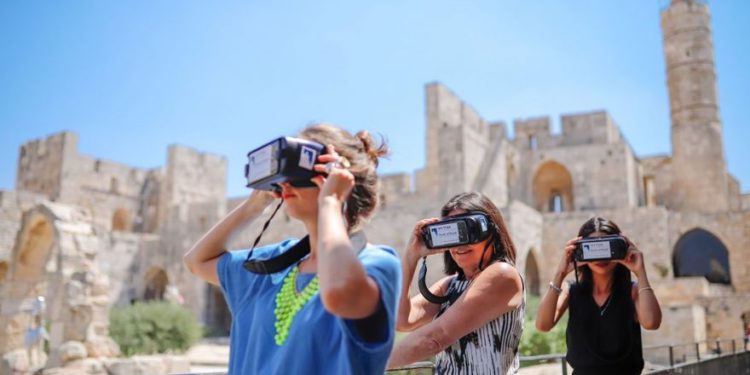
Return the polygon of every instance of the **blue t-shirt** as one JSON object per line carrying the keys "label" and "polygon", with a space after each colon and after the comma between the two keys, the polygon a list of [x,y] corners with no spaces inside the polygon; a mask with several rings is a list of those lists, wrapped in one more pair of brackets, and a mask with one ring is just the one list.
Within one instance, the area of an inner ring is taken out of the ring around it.
{"label": "blue t-shirt", "polygon": [[[249,250],[228,252],[221,257],[216,269],[224,295],[233,316],[230,335],[230,349],[229,374],[383,374],[394,340],[395,319],[401,284],[401,275],[399,259],[395,251],[389,247],[368,245],[357,255],[367,273],[379,285],[381,304],[387,318],[387,330],[377,342],[369,342],[360,337],[356,321],[346,319],[330,314],[323,306],[318,292],[314,295],[293,319],[286,341],[279,347],[274,340],[276,296],[281,288],[283,279],[293,267],[269,275],[254,274],[242,268]],[[278,255],[296,244],[299,240],[287,240],[280,243],[258,248],[253,251],[253,259],[265,259]],[[313,274],[300,273],[298,279],[306,282],[312,279]],[[298,290],[305,286],[298,283]]]}

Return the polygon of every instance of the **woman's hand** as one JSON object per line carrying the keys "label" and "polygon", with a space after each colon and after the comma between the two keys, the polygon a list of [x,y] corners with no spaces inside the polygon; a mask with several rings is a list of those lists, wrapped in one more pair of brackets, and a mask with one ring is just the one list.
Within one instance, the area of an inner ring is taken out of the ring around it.
{"label": "woman's hand", "polygon": [[630,239],[624,236],[629,245],[628,250],[624,259],[620,260],[616,260],[616,262],[625,266],[629,270],[638,276],[645,274],[643,255],[642,253]]}
{"label": "woman's hand", "polygon": [[355,180],[353,174],[347,169],[348,163],[345,159],[335,152],[334,146],[328,144],[327,149],[328,153],[318,156],[318,163],[314,167],[314,171],[321,173],[327,173],[327,176],[318,175],[312,178],[312,181],[321,189],[318,197],[319,203],[327,199],[325,198],[333,198],[340,202],[344,202],[348,197],[355,184]]}
{"label": "woman's hand", "polygon": [[441,253],[441,251],[432,251],[428,249],[424,243],[422,236],[422,230],[425,225],[439,221],[437,218],[431,218],[427,219],[424,219],[417,222],[410,237],[406,252],[407,259],[412,262],[416,263],[417,260],[430,254]]}
{"label": "woman's hand", "polygon": [[576,246],[576,242],[583,237],[577,237],[567,241],[564,248],[563,255],[558,265],[556,273],[556,282],[562,283],[565,277],[573,270],[574,266],[573,261],[573,254],[575,250]]}

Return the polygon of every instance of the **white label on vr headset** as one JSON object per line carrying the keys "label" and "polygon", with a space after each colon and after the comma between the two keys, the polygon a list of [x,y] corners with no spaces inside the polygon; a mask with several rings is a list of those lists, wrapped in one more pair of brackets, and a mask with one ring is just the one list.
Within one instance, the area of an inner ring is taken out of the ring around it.
{"label": "white label on vr headset", "polygon": [[602,259],[611,258],[611,253],[609,241],[603,241],[601,242],[592,242],[580,244],[582,245],[583,260]]}
{"label": "white label on vr headset", "polygon": [[460,242],[460,237],[458,227],[458,223],[446,223],[448,224],[436,225],[430,227],[430,233],[432,241],[432,246],[441,246],[447,244],[451,244]]}
{"label": "white label on vr headset", "polygon": [[251,183],[276,173],[276,161],[273,157],[273,153],[275,144],[270,144],[250,154],[248,164],[248,181]]}
{"label": "white label on vr headset", "polygon": [[301,152],[299,160],[299,166],[308,170],[312,170],[316,160],[317,156],[317,151],[313,148],[302,145],[301,148]]}

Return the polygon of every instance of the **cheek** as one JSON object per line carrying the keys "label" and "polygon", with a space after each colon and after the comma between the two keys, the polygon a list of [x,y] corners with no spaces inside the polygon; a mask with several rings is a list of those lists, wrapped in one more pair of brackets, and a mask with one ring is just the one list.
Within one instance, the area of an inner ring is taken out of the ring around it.
{"label": "cheek", "polygon": [[304,189],[298,189],[295,193],[299,195],[298,204],[303,205],[306,209],[313,208],[317,207],[317,201],[319,189],[315,188],[306,188]]}

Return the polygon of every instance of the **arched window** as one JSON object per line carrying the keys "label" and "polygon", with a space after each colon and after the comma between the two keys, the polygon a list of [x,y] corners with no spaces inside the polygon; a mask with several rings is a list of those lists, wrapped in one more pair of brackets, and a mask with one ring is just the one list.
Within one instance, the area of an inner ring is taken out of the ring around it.
{"label": "arched window", "polygon": [[563,206],[562,201],[562,197],[560,193],[554,190],[551,194],[550,199],[548,211],[557,213],[562,212],[562,208]]}
{"label": "arched window", "polygon": [[538,168],[533,180],[533,191],[537,209],[546,212],[559,212],[568,211],[573,209],[573,185],[571,176],[567,169],[560,163],[553,161],[547,161]]}
{"label": "arched window", "polygon": [[8,268],[8,263],[5,261],[0,261],[0,284],[2,284],[5,279],[9,266]]}
{"label": "arched window", "polygon": [[45,266],[51,251],[54,233],[53,229],[47,218],[42,215],[37,215],[31,218],[22,230],[16,261],[18,266],[14,271],[14,278],[17,280],[26,280],[31,281],[38,280],[45,273]]}
{"label": "arched window", "polygon": [[117,194],[119,193],[119,182],[117,178],[112,177],[110,180],[110,192]]}
{"label": "arched window", "polygon": [[143,298],[145,300],[163,300],[168,282],[168,277],[166,271],[157,267],[151,267],[146,274],[145,282],[145,286]]}
{"label": "arched window", "polygon": [[123,208],[119,208],[121,209],[117,209],[113,215],[112,222],[112,231],[129,231],[131,227],[130,222],[130,216],[127,210]]}
{"label": "arched window", "polygon": [[212,284],[206,283],[206,295],[207,295],[205,308],[206,324],[209,329],[209,335],[228,336],[230,331],[231,323],[231,313],[228,307],[222,291],[220,288]]}
{"label": "arched window", "polygon": [[525,279],[527,287],[528,292],[533,295],[538,296],[540,295],[540,283],[539,268],[534,254],[533,249],[529,249],[525,264]]}
{"label": "arched window", "polygon": [[674,249],[673,258],[674,277],[703,276],[711,283],[731,284],[731,277],[729,264],[728,251],[722,242],[713,234],[705,230],[698,228],[685,233],[677,242]]}

